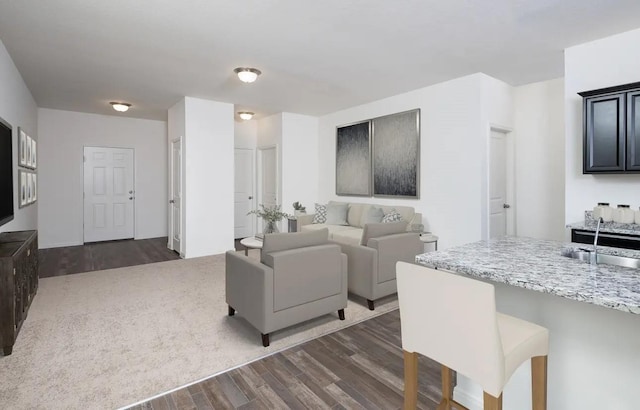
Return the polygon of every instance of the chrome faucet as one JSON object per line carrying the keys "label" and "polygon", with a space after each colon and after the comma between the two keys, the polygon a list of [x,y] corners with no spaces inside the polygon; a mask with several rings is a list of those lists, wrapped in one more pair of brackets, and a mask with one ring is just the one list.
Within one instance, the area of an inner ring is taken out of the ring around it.
{"label": "chrome faucet", "polygon": [[598,220],[594,239],[594,248],[590,258],[590,264],[597,264],[597,245],[598,239],[601,223],[603,223],[604,222],[602,217],[601,216]]}

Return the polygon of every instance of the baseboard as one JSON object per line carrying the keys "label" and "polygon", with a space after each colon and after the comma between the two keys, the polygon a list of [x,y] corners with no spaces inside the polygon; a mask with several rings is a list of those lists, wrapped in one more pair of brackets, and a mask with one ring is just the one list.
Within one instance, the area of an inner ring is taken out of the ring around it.
{"label": "baseboard", "polygon": [[39,249],[45,249],[63,247],[79,246],[84,244],[81,242],[77,242],[73,241],[75,242],[70,242],[50,243],[43,243],[39,242]]}
{"label": "baseboard", "polygon": [[470,410],[482,410],[483,406],[482,397],[479,398],[475,395],[462,389],[458,385],[454,387],[453,398],[456,401],[465,406]]}

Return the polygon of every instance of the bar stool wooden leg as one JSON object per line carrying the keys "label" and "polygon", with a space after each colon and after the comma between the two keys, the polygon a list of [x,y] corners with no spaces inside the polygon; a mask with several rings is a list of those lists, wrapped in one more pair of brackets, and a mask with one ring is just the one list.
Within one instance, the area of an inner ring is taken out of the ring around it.
{"label": "bar stool wooden leg", "polygon": [[546,410],[547,406],[547,356],[538,356],[531,358],[532,397],[532,410]]}
{"label": "bar stool wooden leg", "polygon": [[483,394],[484,410],[502,410],[502,394],[498,397],[497,398],[485,392],[483,392]]}
{"label": "bar stool wooden leg", "polygon": [[442,399],[436,410],[451,410],[452,408],[453,394],[452,389],[451,374],[451,370],[446,366],[442,365],[441,368]]}
{"label": "bar stool wooden leg", "polygon": [[418,355],[414,352],[408,352],[403,350],[404,360],[404,410],[413,410],[417,408],[418,371]]}

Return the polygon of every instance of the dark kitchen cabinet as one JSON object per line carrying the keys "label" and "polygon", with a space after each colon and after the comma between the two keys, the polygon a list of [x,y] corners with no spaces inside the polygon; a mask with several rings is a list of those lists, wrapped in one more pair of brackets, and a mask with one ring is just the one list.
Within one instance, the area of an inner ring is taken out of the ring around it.
{"label": "dark kitchen cabinet", "polygon": [[587,174],[610,173],[640,173],[640,83],[634,83],[625,85],[578,93],[583,97],[583,173]]}
{"label": "dark kitchen cabinet", "polygon": [[626,102],[627,108],[626,147],[626,170],[640,172],[640,90],[627,93],[627,98]]}

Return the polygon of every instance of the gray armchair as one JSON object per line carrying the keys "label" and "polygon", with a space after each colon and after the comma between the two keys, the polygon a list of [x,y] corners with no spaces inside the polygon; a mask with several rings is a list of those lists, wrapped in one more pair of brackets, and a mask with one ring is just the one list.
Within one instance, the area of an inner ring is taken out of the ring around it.
{"label": "gray armchair", "polygon": [[261,332],[264,347],[270,346],[269,333],[337,310],[340,320],[344,320],[344,309],[347,305],[347,259],[338,245],[328,242],[328,231],[325,229],[312,232],[269,234],[265,236],[260,261],[249,258],[240,252],[230,251],[226,253],[226,299],[229,317],[237,312]]}
{"label": "gray armchair", "polygon": [[348,259],[348,286],[349,292],[366,298],[370,310],[375,310],[374,300],[397,292],[396,277],[396,262],[401,261],[415,264],[415,256],[423,252],[424,248],[418,233],[406,232],[406,222],[366,224],[364,228],[360,246],[340,243],[342,252],[346,254]]}

